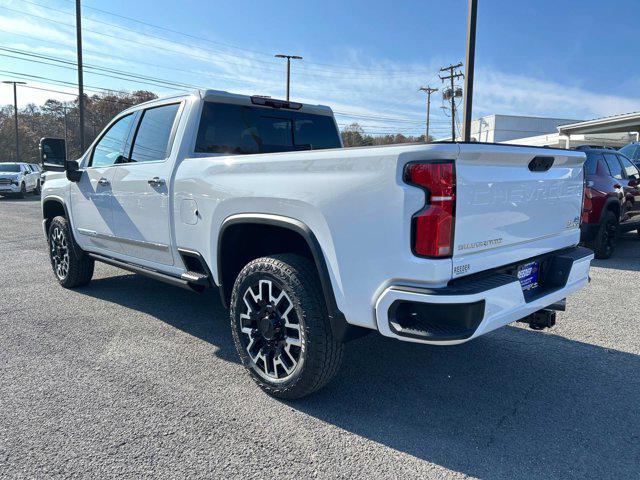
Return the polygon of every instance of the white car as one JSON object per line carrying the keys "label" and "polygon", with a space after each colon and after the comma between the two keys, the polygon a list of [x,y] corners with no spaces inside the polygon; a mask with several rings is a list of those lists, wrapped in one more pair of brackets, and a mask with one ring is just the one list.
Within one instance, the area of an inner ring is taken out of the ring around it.
{"label": "white car", "polygon": [[36,194],[40,193],[40,172],[32,169],[30,165],[26,163],[0,163],[0,195],[6,196],[9,195],[16,196],[23,198],[27,193],[32,192]]}
{"label": "white car", "polygon": [[222,303],[229,308],[234,342],[240,358],[253,379],[268,393],[283,398],[299,398],[323,386],[337,371],[346,340],[371,331],[402,341],[439,345],[461,344],[517,320],[538,328],[552,326],[566,296],[587,285],[592,252],[579,246],[585,154],[577,151],[474,143],[438,143],[344,149],[330,108],[216,91],[201,91],[140,104],[117,115],[77,162],[63,159],[64,141],[44,138],[41,150],[47,175],[42,197],[44,233],[47,237],[54,274],[62,286],[70,288],[89,283],[96,260],[196,291],[218,287]]}

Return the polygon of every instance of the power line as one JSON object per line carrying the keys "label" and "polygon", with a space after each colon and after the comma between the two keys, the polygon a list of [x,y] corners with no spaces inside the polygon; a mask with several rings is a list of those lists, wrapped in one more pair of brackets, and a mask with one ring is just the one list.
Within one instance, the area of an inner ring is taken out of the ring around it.
{"label": "power line", "polygon": [[[337,75],[329,75],[326,70],[320,69],[311,69],[304,67],[301,69],[310,74],[321,75],[336,78],[348,79],[369,78],[379,78],[391,76],[400,76],[404,77],[414,75],[420,75],[423,73],[403,72],[391,72],[387,69],[381,69],[380,71],[385,73],[375,74],[369,73],[369,69],[362,69],[364,73],[360,73],[353,77],[345,77],[345,72],[333,72]],[[198,48],[205,51],[232,58],[243,59],[240,56],[216,50],[209,49],[199,46],[178,41],[165,37],[149,34],[144,35],[174,44],[189,48]],[[123,39],[120,37],[102,32],[85,28],[84,31],[116,39],[122,41],[126,41],[138,44],[143,46],[165,50],[163,47],[145,43],[130,39]],[[169,31],[179,34],[213,43],[219,43],[174,30],[168,29],[143,22],[125,16],[106,12],[107,13],[139,23]],[[42,19],[51,22],[70,27],[74,27],[74,25],[69,24],[37,15],[32,13],[23,12],[8,7],[2,6],[1,8],[20,14]],[[85,19],[101,24],[117,28],[140,35],[140,32],[121,25],[103,21],[92,18],[85,17]],[[21,1],[67,15],[73,15],[73,13],[63,10],[57,9],[28,0],[21,0]],[[205,61],[211,60],[201,56],[171,50],[176,53]],[[275,67],[277,64],[274,62],[252,58],[248,61],[261,63]],[[262,52],[257,52],[239,47],[232,47],[225,44],[221,44],[231,48],[236,48],[254,53],[263,54],[267,54]],[[244,67],[253,67],[252,65],[229,62],[228,63]],[[262,67],[266,70],[271,71],[278,71],[274,68],[266,68]],[[94,9],[93,7],[84,7]]]}
{"label": "power line", "polygon": [[[195,35],[144,21],[96,7],[86,6],[84,8],[147,26],[153,28],[166,31],[170,33],[181,35],[186,37],[225,47],[260,55],[271,56],[273,53],[254,50],[226,43],[212,40],[208,38]],[[354,72],[367,72],[378,71],[382,73],[387,73],[389,69],[383,68],[358,68],[349,66],[325,63],[309,61],[305,63],[340,69],[350,70]],[[50,7],[46,7],[30,0],[21,0],[24,2],[29,3],[50,9]],[[397,73],[405,75],[410,72]],[[65,0],[72,3],[75,0]],[[415,72],[416,76],[421,73]]]}
{"label": "power line", "polygon": [[[101,67],[89,64],[85,64],[86,68],[141,80],[151,82],[156,86],[167,87],[178,87],[182,89],[198,89],[203,87],[196,85],[176,82],[160,78],[144,75],[134,74],[124,71],[105,67]],[[75,69],[75,62],[58,57],[28,52],[23,50],[11,48],[0,47],[0,51],[5,51],[29,57],[33,57],[39,59],[62,63],[71,66]],[[15,58],[27,61],[30,60],[8,55],[4,55],[11,58]],[[117,78],[127,80],[124,78],[112,77]],[[102,75],[97,73],[95,75]]]}

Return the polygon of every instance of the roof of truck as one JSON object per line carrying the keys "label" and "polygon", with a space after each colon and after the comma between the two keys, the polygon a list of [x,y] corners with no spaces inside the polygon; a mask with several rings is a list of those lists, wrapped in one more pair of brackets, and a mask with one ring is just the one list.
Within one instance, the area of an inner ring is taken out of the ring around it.
{"label": "roof of truck", "polygon": [[[210,101],[217,101],[227,103],[253,105],[252,101],[252,97],[261,97],[271,99],[271,97],[262,95],[249,95],[237,94],[225,91],[209,89],[198,90],[198,93],[202,99]],[[309,113],[314,113],[322,115],[334,115],[330,107],[325,105],[313,104],[305,103],[292,100],[292,102],[299,103],[303,106],[300,110]],[[280,99],[276,100],[285,101]]]}
{"label": "roof of truck", "polygon": [[[124,111],[136,110],[159,102],[163,102],[167,100],[193,95],[204,100],[243,105],[255,105],[252,101],[252,97],[259,97],[284,102],[284,100],[276,99],[267,96],[259,95],[249,95],[237,94],[221,90],[207,89],[202,89],[193,91],[178,93],[161,97],[138,104],[127,109]],[[315,114],[333,116],[333,111],[329,106],[323,105],[304,103],[293,100],[292,103],[297,103],[303,106],[296,111]]]}

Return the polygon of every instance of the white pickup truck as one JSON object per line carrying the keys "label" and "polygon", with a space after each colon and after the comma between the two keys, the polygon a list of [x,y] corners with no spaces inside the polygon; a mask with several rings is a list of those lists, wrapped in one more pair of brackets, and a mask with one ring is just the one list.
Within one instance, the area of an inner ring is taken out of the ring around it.
{"label": "white pickup truck", "polygon": [[237,352],[253,379],[268,393],[283,398],[299,398],[325,385],[339,368],[345,341],[372,330],[399,340],[438,345],[460,344],[512,322],[523,321],[536,328],[554,325],[556,310],[563,309],[566,296],[588,284],[592,251],[577,246],[583,194],[583,152],[475,143],[439,143],[344,149],[330,108],[216,91],[200,91],[141,104],[118,114],[77,162],[65,159],[62,139],[42,139],[42,161],[47,171],[42,196],[43,224],[55,275],[62,286],[70,288],[88,284],[96,260],[200,292],[217,286],[223,304],[230,308],[231,327]]}

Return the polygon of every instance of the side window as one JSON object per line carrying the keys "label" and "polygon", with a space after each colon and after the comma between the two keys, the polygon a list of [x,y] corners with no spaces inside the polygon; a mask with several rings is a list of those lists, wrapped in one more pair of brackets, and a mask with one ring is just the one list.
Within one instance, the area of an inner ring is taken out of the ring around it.
{"label": "side window", "polygon": [[602,154],[589,152],[586,159],[584,168],[587,175],[592,175],[596,174],[598,162],[600,160],[602,160]]}
{"label": "side window", "polygon": [[631,178],[638,179],[640,174],[639,174],[638,170],[631,162],[628,158],[621,156],[619,156],[619,158],[622,163],[626,176],[626,177]]}
{"label": "side window", "polygon": [[109,128],[96,145],[93,150],[89,166],[96,167],[102,167],[111,165],[122,162],[123,148],[130,131],[134,117],[132,113],[120,119]]}
{"label": "side window", "polygon": [[152,108],[145,110],[139,124],[134,140],[131,156],[129,161],[134,162],[145,162],[166,159],[169,155],[171,135],[174,123],[180,104],[171,104]]}
{"label": "side window", "polygon": [[618,157],[614,154],[604,153],[605,160],[609,169],[611,176],[617,179],[622,179],[624,176],[622,166],[618,160]]}

